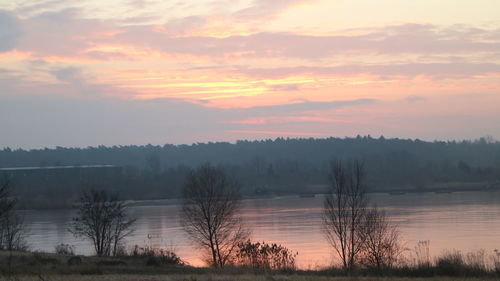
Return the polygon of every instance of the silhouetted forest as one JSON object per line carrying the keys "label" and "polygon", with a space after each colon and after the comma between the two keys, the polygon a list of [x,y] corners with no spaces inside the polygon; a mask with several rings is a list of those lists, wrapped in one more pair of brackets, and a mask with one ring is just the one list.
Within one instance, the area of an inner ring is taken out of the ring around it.
{"label": "silhouetted forest", "polygon": [[[359,136],[355,138],[297,139],[278,138],[274,140],[203,143],[189,145],[139,146],[127,146],[41,149],[33,150],[12,150],[8,148],[0,150],[0,174],[10,179],[14,194],[27,204],[39,206],[57,206],[67,204],[82,190],[92,187],[115,192],[123,199],[150,199],[177,198],[189,170],[204,162],[220,165],[226,170],[227,174],[239,183],[245,196],[265,196],[291,194],[306,194],[323,192],[328,181],[327,176],[328,163],[333,157],[349,159],[356,158],[364,161],[370,191],[392,192],[443,191],[453,189],[475,189],[498,188],[500,184],[500,143],[483,138],[475,141],[449,142],[429,142],[418,140],[376,138]],[[11,169],[15,167],[26,167],[23,169]]]}

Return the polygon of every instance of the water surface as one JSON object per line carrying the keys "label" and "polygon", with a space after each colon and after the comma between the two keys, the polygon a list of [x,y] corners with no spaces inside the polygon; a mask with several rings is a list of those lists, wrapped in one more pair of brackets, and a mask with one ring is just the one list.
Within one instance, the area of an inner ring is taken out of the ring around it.
{"label": "water surface", "polygon": [[[387,212],[393,222],[399,225],[405,242],[408,248],[413,248],[418,241],[430,240],[430,250],[432,255],[436,255],[447,249],[458,249],[464,252],[473,250],[484,249],[488,252],[500,247],[500,192],[457,192],[444,194],[429,193],[396,195],[382,194],[371,194],[372,201]],[[298,263],[303,268],[314,268],[328,265],[333,261],[332,250],[321,233],[322,195],[312,198],[286,197],[267,199],[244,200],[243,217],[245,224],[251,228],[253,240],[279,243],[298,253]],[[202,265],[201,256],[198,249],[192,245],[181,228],[178,219],[178,205],[172,202],[168,204],[131,207],[130,212],[137,219],[136,230],[127,240],[128,245],[147,245],[160,246],[175,250],[179,256],[194,265]],[[75,238],[68,231],[68,225],[74,215],[74,211],[50,210],[28,210],[23,212],[29,231],[28,241],[32,249],[53,252],[56,244],[63,243],[75,245],[77,254],[92,255],[92,247],[88,242]]]}

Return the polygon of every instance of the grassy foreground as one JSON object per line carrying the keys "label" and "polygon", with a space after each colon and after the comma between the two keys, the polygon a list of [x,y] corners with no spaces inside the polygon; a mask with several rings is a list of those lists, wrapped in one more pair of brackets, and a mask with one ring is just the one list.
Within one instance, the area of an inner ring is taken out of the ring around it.
{"label": "grassy foreground", "polygon": [[[111,275],[90,276],[74,275],[66,275],[44,276],[42,280],[37,276],[21,276],[11,280],[28,281],[39,281],[43,280],[60,281],[92,281],[96,280],[109,281],[351,281],[355,280],[364,281],[369,281],[373,280],[378,281],[455,281],[470,281],[491,280],[493,279],[467,278],[435,277],[429,278],[412,278],[390,277],[338,277],[316,276],[294,275],[284,275],[244,274],[236,275],[214,274],[192,275],[191,274],[181,275],[176,274],[172,275],[154,275],[150,276],[138,275],[123,275],[113,274]],[[8,279],[0,279],[1,280],[10,280]]]}
{"label": "grassy foreground", "polygon": [[401,281],[406,280],[421,281],[482,280],[496,280],[494,276],[480,277],[429,277],[425,278],[395,277],[360,276],[350,277],[340,276],[337,271],[335,277],[333,272],[323,271],[295,271],[288,273],[257,271],[241,268],[228,268],[220,271],[208,268],[200,268],[188,266],[159,265],[147,265],[147,259],[142,257],[101,258],[95,257],[81,257],[81,263],[74,265],[68,265],[69,256],[59,255],[47,253],[11,252],[0,251],[0,280],[19,281],[91,281],[95,280],[112,281],[212,281],[315,281],[330,281],[357,280],[361,281],[380,280]]}

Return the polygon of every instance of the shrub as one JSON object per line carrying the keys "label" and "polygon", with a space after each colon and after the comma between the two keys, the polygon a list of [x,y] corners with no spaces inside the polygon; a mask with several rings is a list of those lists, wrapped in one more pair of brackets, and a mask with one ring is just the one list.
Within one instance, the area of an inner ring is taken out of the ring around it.
{"label": "shrub", "polygon": [[67,261],[67,263],[69,266],[80,265],[82,262],[82,258],[78,256],[71,256]]}
{"label": "shrub", "polygon": [[499,276],[500,274],[500,251],[497,249],[494,250],[493,261],[493,267],[495,271]]}
{"label": "shrub", "polygon": [[117,257],[123,257],[128,256],[127,250],[125,245],[122,243],[121,243],[116,246],[115,253],[114,255]]}
{"label": "shrub", "polygon": [[19,251],[27,251],[29,247],[26,240],[27,232],[26,226],[23,218],[12,210],[10,210],[0,216],[0,250]]}
{"label": "shrub", "polygon": [[471,252],[467,253],[465,257],[466,262],[468,269],[473,275],[477,275],[483,273],[487,271],[487,267],[486,254],[484,250],[477,250],[479,251]]}
{"label": "shrub", "polygon": [[389,219],[384,211],[375,206],[368,210],[365,216],[363,223],[364,223],[361,235],[364,241],[363,246],[358,254],[359,256],[359,264],[369,269],[374,269],[380,273],[384,270],[391,269],[399,260],[405,250],[401,242],[398,226],[390,222]]}
{"label": "shrub", "polygon": [[466,266],[463,256],[460,251],[453,251],[449,252],[446,252],[440,256],[436,260],[436,265],[437,273],[440,275],[455,276],[463,274]]}
{"label": "shrub", "polygon": [[146,265],[149,266],[160,266],[161,264],[159,259],[155,257],[149,257],[146,262]]}
{"label": "shrub", "polygon": [[149,246],[141,247],[136,244],[129,255],[131,256],[138,257],[147,257],[147,265],[184,265],[185,263],[176,253],[172,251],[154,247]]}
{"label": "shrub", "polygon": [[43,264],[41,265],[50,264],[58,264],[59,262],[59,260],[46,254],[37,252],[34,252],[33,255],[33,259],[34,257],[35,264]]}
{"label": "shrub", "polygon": [[237,244],[236,256],[234,262],[237,265],[250,267],[258,269],[285,270],[294,270],[296,266],[295,260],[298,253],[294,253],[282,245],[274,244],[268,244],[264,242],[260,243],[253,243],[249,240],[246,242]]}
{"label": "shrub", "polygon": [[62,243],[55,246],[55,253],[61,255],[67,255],[74,256],[75,248],[74,246],[67,244]]}
{"label": "shrub", "polygon": [[430,243],[429,239],[424,241],[419,241],[417,245],[415,247],[415,266],[420,269],[426,269],[430,268],[431,264],[430,255],[429,247],[430,249]]}

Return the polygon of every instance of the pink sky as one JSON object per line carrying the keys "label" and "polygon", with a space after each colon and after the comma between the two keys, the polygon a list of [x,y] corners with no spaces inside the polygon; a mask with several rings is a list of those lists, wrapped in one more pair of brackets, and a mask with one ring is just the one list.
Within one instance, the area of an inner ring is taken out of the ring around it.
{"label": "pink sky", "polygon": [[500,140],[500,19],[497,13],[500,9],[500,2],[492,0],[419,0],[324,0],[251,0],[247,1],[207,0],[198,1],[110,0],[65,1],[60,0],[1,1],[0,9],[0,147],[37,147],[162,143],[183,143],[283,137],[316,137],[365,135],[424,139],[428,140],[473,139],[488,135]]}

